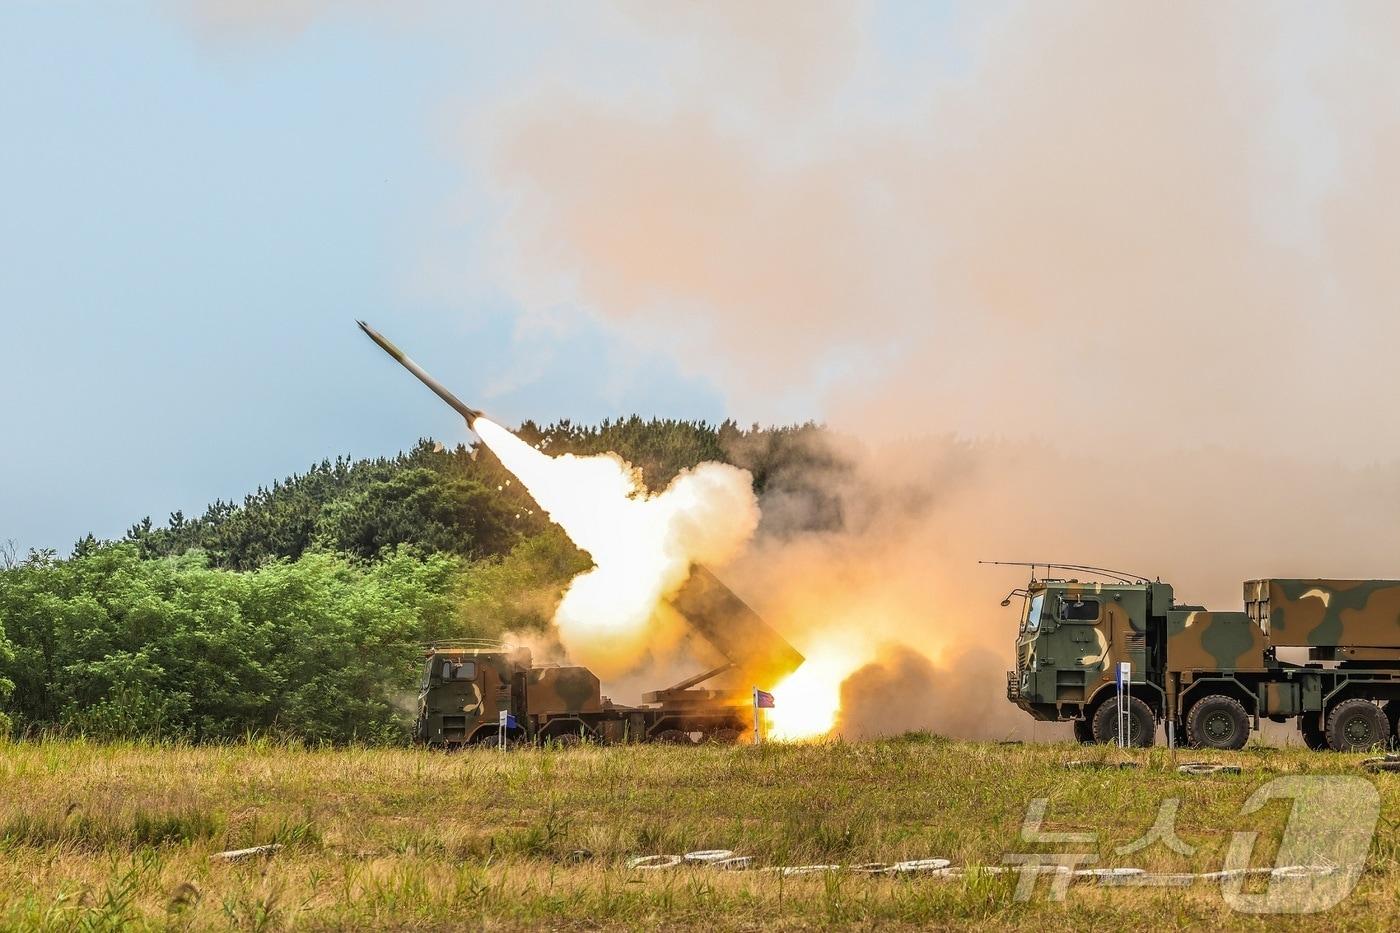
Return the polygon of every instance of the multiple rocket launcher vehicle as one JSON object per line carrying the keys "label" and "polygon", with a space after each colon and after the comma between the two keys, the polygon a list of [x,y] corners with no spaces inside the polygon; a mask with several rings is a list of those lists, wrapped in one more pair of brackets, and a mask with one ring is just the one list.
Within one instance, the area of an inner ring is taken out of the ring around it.
{"label": "multiple rocket launcher vehicle", "polygon": [[[600,680],[586,666],[534,665],[528,649],[482,644],[446,644],[429,647],[420,694],[414,739],[433,748],[496,742],[501,736],[502,711],[513,724],[505,737],[514,741],[572,744],[586,739],[601,742],[667,742],[687,745],[698,739],[729,743],[751,730],[752,685],[768,688],[801,665],[803,658],[703,565],[694,565],[689,579],[671,602],[692,628],[726,659],[722,664],[664,689],[645,693],[642,706],[620,706],[601,694]],[[741,685],[731,688],[706,688],[699,685],[725,675]]]}
{"label": "multiple rocket launcher vehicle", "polygon": [[[734,741],[751,728],[752,687],[768,690],[801,665],[805,658],[705,567],[695,564],[687,582],[670,602],[692,629],[723,657],[722,664],[666,688],[644,694],[642,706],[620,706],[602,695],[600,681],[587,667],[534,664],[529,650],[475,641],[433,645],[427,649],[415,726],[415,740],[433,747],[451,747],[498,741],[504,721],[512,723],[506,737],[512,741],[571,743],[587,739],[606,742],[692,742],[697,737],[724,742]],[[470,428],[483,413],[466,405],[364,321],[358,325],[380,347],[465,418]],[[701,686],[718,678],[740,685],[732,688]]]}
{"label": "multiple rocket launcher vehicle", "polygon": [[[1128,739],[1134,745],[1153,745],[1160,724],[1193,747],[1241,749],[1263,719],[1296,724],[1306,745],[1315,749],[1358,750],[1389,743],[1400,727],[1400,580],[1260,579],[1244,583],[1244,612],[1222,612],[1176,602],[1172,585],[1077,565],[1037,564],[1022,595],[1024,603],[1016,645],[1016,668],[1007,674],[1007,698],[1040,721],[1070,721],[1080,742],[1114,742],[1123,726],[1117,713],[1115,673],[1122,662],[1130,664]],[[750,685],[768,689],[803,664],[803,657],[708,570],[697,565],[672,604],[725,660],[721,665],[665,689],[644,694],[644,706],[618,706],[602,695],[598,678],[584,666],[535,666],[528,651],[495,645],[457,644],[434,646],[427,651],[415,735],[430,746],[464,745],[498,738],[503,712],[510,715],[514,740],[689,741],[696,735],[732,742],[749,727]],[[474,426],[483,413],[466,405],[364,322],[358,323],[370,338]],[[1109,583],[1035,577],[1036,567],[1105,576]],[[704,689],[700,685],[724,674],[746,685],[739,689]],[[1279,650],[1305,653],[1306,661],[1281,659]]]}
{"label": "multiple rocket launcher vehicle", "polygon": [[[1119,734],[1115,674],[1121,661],[1131,664],[1128,737],[1132,745],[1152,745],[1160,723],[1196,748],[1239,749],[1264,719],[1295,724],[1309,748],[1354,751],[1388,744],[1400,723],[1400,580],[1259,579],[1244,583],[1244,611],[1210,611],[1201,606],[1176,603],[1171,585],[1111,574],[1106,582],[1035,578],[1034,566],[1029,586],[1014,592],[1025,599],[1016,647],[1017,666],[1007,677],[1007,698],[1039,720],[1072,722],[1080,742],[1115,742]],[[1097,571],[1093,568],[1042,564],[1048,570]]]}

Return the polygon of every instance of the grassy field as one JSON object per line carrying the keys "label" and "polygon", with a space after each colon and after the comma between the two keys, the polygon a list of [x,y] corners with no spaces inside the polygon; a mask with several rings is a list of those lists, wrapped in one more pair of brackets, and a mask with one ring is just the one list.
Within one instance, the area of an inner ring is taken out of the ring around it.
{"label": "grassy field", "polygon": [[[1156,928],[1229,922],[1259,929],[1280,919],[1229,912],[1217,882],[1166,890],[1074,884],[1060,902],[1042,880],[1029,899],[1017,900],[1014,876],[976,872],[953,878],[866,876],[843,871],[788,877],[775,871],[723,872],[702,866],[646,872],[627,868],[628,857],[721,848],[756,857],[756,866],[866,863],[944,856],[956,866],[1001,865],[1006,854],[1057,850],[1019,838],[1029,801],[1050,798],[1042,829],[1097,834],[1092,843],[1057,847],[1098,854],[1096,865],[1178,872],[1218,870],[1233,830],[1260,830],[1256,863],[1269,865],[1289,806],[1281,800],[1248,817],[1238,813],[1249,793],[1279,774],[1358,773],[1359,756],[1265,749],[1220,755],[964,743],[909,737],[885,742],[751,747],[615,747],[442,754],[413,750],[351,749],[310,751],[268,744],[208,748],[116,746],[63,742],[0,745],[0,926],[6,929],[215,928],[283,929],[382,928],[427,930],[468,927],[785,929],[811,926],[910,927]],[[1400,853],[1393,822],[1400,819],[1400,775],[1369,776],[1381,794],[1381,818],[1362,879],[1348,899],[1324,914],[1286,919],[1302,929],[1389,928],[1400,907]],[[1166,798],[1179,799],[1176,831],[1195,851],[1189,858],[1158,844],[1126,856],[1113,850],[1144,835]],[[1207,759],[1241,764],[1242,775],[1184,776],[1175,771],[1178,761]],[[226,850],[273,843],[284,846],[274,854],[232,863],[211,857]],[[1067,760],[1138,761],[1138,769],[1065,768]]]}

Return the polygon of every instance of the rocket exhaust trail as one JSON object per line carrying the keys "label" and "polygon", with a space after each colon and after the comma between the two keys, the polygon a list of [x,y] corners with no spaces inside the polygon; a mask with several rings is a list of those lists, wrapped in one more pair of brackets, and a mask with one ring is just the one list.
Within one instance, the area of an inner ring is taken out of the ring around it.
{"label": "rocket exhaust trail", "polygon": [[356,323],[376,344],[395,360],[409,371],[451,407],[463,416],[469,427],[475,430],[475,422],[483,413],[466,405],[394,345],[365,322],[361,320]]}

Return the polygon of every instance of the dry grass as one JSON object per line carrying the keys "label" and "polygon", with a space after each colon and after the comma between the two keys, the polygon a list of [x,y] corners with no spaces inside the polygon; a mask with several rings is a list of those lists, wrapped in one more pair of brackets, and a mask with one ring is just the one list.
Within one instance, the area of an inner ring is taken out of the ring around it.
{"label": "dry grass", "polygon": [[[308,750],[260,744],[205,748],[47,743],[0,745],[0,925],[7,929],[228,928],[271,929],[521,927],[727,928],[1028,926],[1082,930],[1110,924],[1134,928],[1230,923],[1263,927],[1268,919],[1228,914],[1218,887],[1203,882],[1182,890],[1072,888],[1063,904],[1048,898],[1044,884],[1029,902],[1014,899],[1015,878],[981,874],[955,879],[861,877],[847,874],[790,877],[689,868],[662,873],[627,870],[628,856],[724,847],[758,857],[760,865],[882,862],[942,855],[957,865],[998,865],[1006,853],[1055,849],[1021,843],[1020,826],[1031,797],[1051,798],[1046,830],[1095,832],[1098,863],[1174,871],[1218,869],[1232,830],[1261,829],[1261,858],[1279,833],[1287,806],[1240,818],[1240,805],[1254,789],[1278,773],[1355,773],[1358,757],[1268,749],[1212,757],[1245,765],[1244,775],[1181,776],[1166,750],[1130,753],[1142,766],[1136,771],[1064,769],[1067,759],[1127,754],[1068,746],[998,746],[913,738],[873,743],[725,748],[623,747],[442,754],[413,750]],[[1287,921],[1298,928],[1387,928],[1400,905],[1400,853],[1392,823],[1400,818],[1400,774],[1373,777],[1382,795],[1382,820],[1364,877],[1349,901],[1323,915]],[[1165,797],[1180,798],[1178,833],[1198,849],[1189,859],[1158,846],[1124,857],[1112,850],[1143,835]],[[209,858],[214,852],[274,842],[285,847],[269,858],[230,864]]]}

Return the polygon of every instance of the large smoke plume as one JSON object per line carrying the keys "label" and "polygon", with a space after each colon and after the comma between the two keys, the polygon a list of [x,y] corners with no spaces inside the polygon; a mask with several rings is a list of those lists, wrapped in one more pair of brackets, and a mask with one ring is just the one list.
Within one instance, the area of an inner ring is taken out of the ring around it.
{"label": "large smoke plume", "polygon": [[[873,730],[862,694],[879,695],[889,728],[922,726],[970,735],[1032,734],[1031,724],[1000,697],[1014,621],[996,602],[1019,577],[977,568],[978,556],[1102,562],[1175,581],[1185,597],[1236,607],[1239,581],[1256,574],[1395,575],[1400,412],[1388,404],[1400,382],[1390,356],[1400,322],[1400,268],[1388,254],[1400,226],[1394,156],[1400,143],[1400,34],[1389,6],[1075,4],[961,7],[922,35],[932,52],[887,65],[888,13],[809,3],[785,7],[782,29],[766,29],[775,13],[649,6],[627,40],[648,53],[614,85],[571,71],[503,114],[498,176],[513,198],[500,234],[518,298],[529,308],[583,307],[640,345],[714,377],[744,416],[784,418],[794,396],[819,397],[833,426],[865,442],[839,492],[849,502],[841,528],[792,535],[773,523],[732,576],[744,594],[806,652],[829,643],[866,668],[846,683],[846,729]],[[922,667],[886,644],[912,646],[930,663]]]}
{"label": "large smoke plume", "polygon": [[[1400,267],[1390,252],[1400,233],[1400,19],[1393,4],[1119,3],[877,5],[809,0],[761,3],[625,3],[523,16],[514,39],[537,37],[542,19],[574,18],[531,82],[513,85],[490,119],[473,116],[469,160],[493,159],[499,274],[528,319],[584,313],[634,348],[711,379],[744,421],[822,416],[838,431],[822,517],[774,483],[755,545],[725,576],[804,652],[835,645],[847,673],[841,728],[852,734],[919,727],[977,736],[1044,735],[999,695],[1015,623],[996,603],[1019,575],[978,568],[976,558],[1059,559],[1117,566],[1173,581],[1186,599],[1235,608],[1240,580],[1257,575],[1399,576],[1400,528],[1400,370],[1390,357],[1400,334]],[[260,4],[221,0],[228,22]]]}

